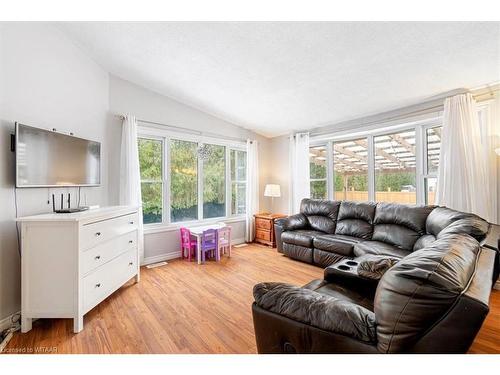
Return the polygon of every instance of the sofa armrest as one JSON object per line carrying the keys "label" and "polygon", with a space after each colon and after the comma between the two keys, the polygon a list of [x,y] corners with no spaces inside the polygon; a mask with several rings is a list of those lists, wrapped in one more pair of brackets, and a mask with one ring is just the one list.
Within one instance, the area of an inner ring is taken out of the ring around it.
{"label": "sofa armrest", "polygon": [[276,223],[279,225],[283,228],[283,231],[295,230],[308,228],[309,224],[307,218],[304,214],[300,213],[298,214],[292,215],[285,218],[280,219],[276,220],[275,225]]}
{"label": "sofa armrest", "polygon": [[253,291],[256,305],[263,309],[280,315],[298,322],[313,326],[322,330],[350,337],[366,343],[376,343],[376,323],[374,313],[361,306],[329,296],[324,295],[311,290],[283,283],[260,283],[255,286]]}

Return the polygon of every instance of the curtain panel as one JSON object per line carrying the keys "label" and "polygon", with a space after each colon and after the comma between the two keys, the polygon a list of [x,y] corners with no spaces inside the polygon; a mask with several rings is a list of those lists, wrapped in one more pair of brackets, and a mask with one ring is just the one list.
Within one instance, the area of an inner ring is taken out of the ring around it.
{"label": "curtain panel", "polygon": [[259,170],[258,147],[258,142],[254,140],[247,140],[247,186],[246,209],[246,242],[252,242],[255,236],[254,219],[254,214],[259,213]]}
{"label": "curtain panel", "polygon": [[291,180],[290,193],[290,214],[294,214],[300,212],[300,204],[303,198],[310,198],[310,175],[309,152],[309,133],[297,133],[293,136],[290,136],[290,174]]}
{"label": "curtain panel", "polygon": [[137,122],[136,117],[128,114],[124,116],[122,127],[121,151],[120,158],[120,183],[119,204],[137,207],[139,212],[138,228],[138,239],[139,237],[138,247],[141,263],[144,258],[144,245],[143,228],[142,205],[139,158],[137,134]]}

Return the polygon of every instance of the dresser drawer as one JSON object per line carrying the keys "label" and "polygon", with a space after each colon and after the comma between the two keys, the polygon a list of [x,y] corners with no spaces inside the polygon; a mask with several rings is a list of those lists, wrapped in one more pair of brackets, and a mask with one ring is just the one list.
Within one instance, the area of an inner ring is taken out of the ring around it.
{"label": "dresser drawer", "polygon": [[256,228],[261,229],[270,230],[271,228],[271,220],[268,219],[256,218],[255,224],[256,226]]}
{"label": "dresser drawer", "polygon": [[267,230],[256,229],[256,239],[267,241],[271,241],[271,232]]}
{"label": "dresser drawer", "polygon": [[85,250],[103,243],[108,240],[132,231],[137,230],[138,224],[137,226],[138,215],[135,213],[133,214],[121,216],[110,219],[88,224],[82,226],[80,238],[81,249]]}
{"label": "dresser drawer", "polygon": [[88,275],[83,278],[83,304],[85,312],[87,312],[103,300],[136,274],[138,270],[137,263],[137,249],[133,248],[98,268]]}
{"label": "dresser drawer", "polygon": [[133,231],[107,241],[83,252],[81,256],[82,262],[82,270],[83,274],[87,274],[89,272],[106,263],[114,258],[130,249],[137,247],[137,231]]}

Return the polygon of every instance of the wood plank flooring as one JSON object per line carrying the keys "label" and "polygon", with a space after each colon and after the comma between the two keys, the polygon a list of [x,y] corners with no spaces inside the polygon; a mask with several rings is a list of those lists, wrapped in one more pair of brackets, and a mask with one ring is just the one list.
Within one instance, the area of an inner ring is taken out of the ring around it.
{"label": "wood plank flooring", "polygon": [[[84,317],[84,330],[77,335],[72,332],[72,319],[42,319],[33,323],[33,330],[26,334],[16,333],[6,350],[11,352],[94,353],[256,353],[256,347],[251,313],[252,289],[255,284],[262,281],[281,281],[301,285],[317,278],[322,278],[323,269],[288,259],[270,248],[254,244],[234,250],[231,258],[224,257],[220,263],[210,262],[200,266],[181,260],[173,260],[166,266],[153,269],[142,268],[140,284],[128,283]],[[472,353],[500,353],[500,292],[495,290],[492,296],[491,311],[471,349]]]}

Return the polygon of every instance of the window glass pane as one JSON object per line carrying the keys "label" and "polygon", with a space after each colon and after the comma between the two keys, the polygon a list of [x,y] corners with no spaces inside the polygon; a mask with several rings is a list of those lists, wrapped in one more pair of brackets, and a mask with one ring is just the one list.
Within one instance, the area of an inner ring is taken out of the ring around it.
{"label": "window glass pane", "polygon": [[310,176],[311,180],[316,179],[326,179],[326,146],[318,146],[316,147],[311,147],[309,151],[310,161]]}
{"label": "window glass pane", "polygon": [[162,166],[163,152],[162,141],[158,140],[139,138],[138,143],[139,156],[141,180],[160,181],[162,180]]}
{"label": "window glass pane", "polygon": [[162,182],[141,182],[141,190],[143,206],[143,224],[162,223],[162,206],[163,198],[162,200],[163,193],[162,195],[163,186]]}
{"label": "window glass pane", "polygon": [[225,209],[225,147],[223,146],[206,144],[202,146],[205,148],[205,157],[203,161],[203,218],[207,218],[222,217],[226,216]]}
{"label": "window glass pane", "polygon": [[427,141],[427,174],[436,174],[438,170],[440,153],[441,141],[441,133],[442,127],[431,128],[427,129],[426,139]]}
{"label": "window glass pane", "polygon": [[376,201],[394,202],[410,204],[416,204],[416,180],[415,139],[415,130],[410,130],[402,132],[374,137],[375,149],[375,197]]}
{"label": "window glass pane", "polygon": [[313,199],[327,199],[327,193],[326,180],[319,180],[315,181],[311,181],[310,184],[310,197]]}
{"label": "window glass pane", "polygon": [[178,140],[171,140],[170,145],[170,174],[171,222],[177,222],[198,219],[198,205],[197,166],[197,143]]}
{"label": "window glass pane", "polygon": [[230,167],[232,184],[231,191],[231,214],[235,215],[240,214],[244,214],[246,211],[246,151],[230,150]]}
{"label": "window glass pane", "polygon": [[437,181],[437,178],[426,178],[425,181],[425,193],[426,191],[425,201],[426,205],[434,205],[435,203],[435,197]]}
{"label": "window glass pane", "polygon": [[334,200],[368,201],[368,179],[367,171],[368,161],[367,142],[366,138],[337,142],[333,142],[334,183]]}
{"label": "window glass pane", "polygon": [[163,144],[162,140],[139,138],[138,143],[139,158],[141,179],[141,186],[143,209],[143,220],[144,224],[157,223],[162,223],[163,192],[162,174],[163,162]]}

